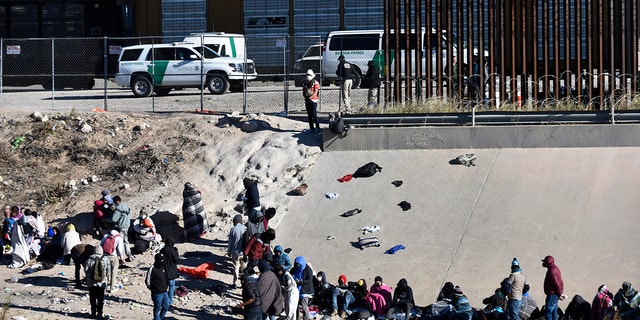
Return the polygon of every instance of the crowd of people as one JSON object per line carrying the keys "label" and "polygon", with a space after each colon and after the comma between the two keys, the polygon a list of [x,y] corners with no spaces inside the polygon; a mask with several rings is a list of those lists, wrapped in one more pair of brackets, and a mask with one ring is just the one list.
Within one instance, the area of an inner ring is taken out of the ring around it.
{"label": "crowd of people", "polygon": [[[5,218],[3,222],[0,239],[4,253],[11,255],[11,261],[7,267],[15,269],[30,266],[23,273],[53,268],[54,264],[73,264],[75,268],[74,276],[75,288],[80,289],[85,285],[89,292],[92,319],[103,319],[104,292],[115,293],[122,286],[117,283],[118,269],[136,258],[133,254],[140,254],[150,250],[155,253],[155,262],[148,270],[146,281],[154,306],[154,319],[163,319],[172,304],[175,287],[175,280],[178,276],[178,252],[171,237],[165,237],[164,242],[146,208],[141,208],[138,217],[132,218],[130,208],[119,195],[112,196],[109,189],[101,190],[100,198],[93,202],[93,226],[88,241],[83,242],[80,234],[73,223],[66,223],[63,234],[56,225],[46,228],[42,216],[36,212],[16,206],[5,206],[4,211]],[[187,182],[183,194],[183,219],[185,223],[184,240],[189,241],[201,236],[207,231],[208,226],[200,191]],[[84,269],[84,278],[80,273]],[[35,259],[39,263],[31,263]]]}
{"label": "crowd of people", "polygon": [[[547,256],[541,260],[542,266],[547,269],[543,286],[545,301],[540,308],[529,292],[531,288],[517,258],[512,259],[509,275],[502,280],[491,296],[483,299],[484,309],[474,309],[460,287],[450,282],[445,283],[434,303],[422,308],[416,306],[412,288],[404,277],[393,288],[384,283],[382,276],[376,276],[370,288],[365,278],[349,282],[345,275],[339,275],[336,283],[332,285],[323,271],[315,271],[311,264],[301,255],[292,260],[289,254],[291,249],[285,249],[280,245],[271,248],[275,238],[275,230],[268,227],[268,221],[276,213],[273,208],[266,210],[260,206],[257,182],[246,178],[244,182],[246,190],[244,197],[247,222],[240,213],[233,218],[234,225],[229,232],[227,254],[234,267],[232,288],[236,288],[239,281],[242,286],[242,297],[239,305],[246,320],[278,319],[297,320],[309,320],[319,315],[355,319],[486,320],[525,320],[532,319],[559,320],[558,301],[566,299],[562,276],[553,256]],[[612,320],[616,312],[624,320],[640,320],[640,294],[626,281],[614,297],[603,284],[599,289],[592,303],[585,307],[584,300],[577,294],[564,312],[574,320]]]}

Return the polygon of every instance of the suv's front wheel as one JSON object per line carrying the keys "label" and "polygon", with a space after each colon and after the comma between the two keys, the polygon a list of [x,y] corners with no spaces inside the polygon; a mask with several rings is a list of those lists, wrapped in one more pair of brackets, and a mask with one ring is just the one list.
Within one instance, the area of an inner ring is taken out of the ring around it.
{"label": "suv's front wheel", "polygon": [[131,87],[133,94],[137,97],[149,97],[152,93],[153,92],[152,88],[152,84],[149,78],[144,76],[138,76],[132,81],[131,86]]}
{"label": "suv's front wheel", "polygon": [[213,74],[207,76],[207,80],[206,85],[209,91],[213,94],[221,94],[225,93],[228,89],[229,87],[229,83],[225,76],[220,74]]}

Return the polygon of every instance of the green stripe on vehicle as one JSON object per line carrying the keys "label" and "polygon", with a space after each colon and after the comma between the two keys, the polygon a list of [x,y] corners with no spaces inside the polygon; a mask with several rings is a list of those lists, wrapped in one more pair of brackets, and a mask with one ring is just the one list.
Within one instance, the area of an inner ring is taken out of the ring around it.
{"label": "green stripe on vehicle", "polygon": [[[149,66],[147,71],[151,74],[152,74],[153,80],[154,85],[161,85],[169,63],[169,60],[157,60],[155,61],[154,62],[154,66]],[[155,70],[154,68],[155,65]]]}
{"label": "green stripe on vehicle", "polygon": [[235,42],[233,37],[229,37],[230,42],[231,56],[233,57],[237,57],[236,48]]}
{"label": "green stripe on vehicle", "polygon": [[[385,69],[385,67],[384,50],[377,50],[372,60],[373,60],[375,65],[379,68],[381,72],[381,76],[383,76],[387,73]],[[391,49],[393,50],[390,50],[390,66],[393,62],[395,57],[395,50]]]}

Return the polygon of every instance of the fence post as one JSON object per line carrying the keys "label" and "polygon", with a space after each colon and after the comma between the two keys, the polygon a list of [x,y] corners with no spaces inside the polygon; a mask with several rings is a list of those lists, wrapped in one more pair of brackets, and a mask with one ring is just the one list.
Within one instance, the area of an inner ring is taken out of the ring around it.
{"label": "fence post", "polygon": [[106,36],[105,36],[103,41],[103,69],[104,67],[103,76],[103,80],[104,84],[103,86],[104,90],[103,109],[108,112],[108,97],[107,93],[108,73],[108,41]]}
{"label": "fence post", "polygon": [[51,109],[54,109],[55,91],[55,42],[55,38],[51,38]]}
{"label": "fence post", "polygon": [[3,64],[4,60],[3,59],[3,55],[2,48],[4,48],[3,44],[4,38],[0,38],[0,109],[2,109],[3,105],[2,99],[3,93]]}

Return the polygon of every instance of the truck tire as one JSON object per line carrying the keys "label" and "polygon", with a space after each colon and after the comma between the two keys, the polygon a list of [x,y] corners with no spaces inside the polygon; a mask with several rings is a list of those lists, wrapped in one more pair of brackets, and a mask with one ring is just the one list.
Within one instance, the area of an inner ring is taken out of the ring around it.
{"label": "truck tire", "polygon": [[154,91],[157,97],[158,96],[165,96],[169,94],[172,89],[171,87],[156,87],[155,86]]}
{"label": "truck tire", "polygon": [[232,92],[242,92],[244,89],[243,82],[238,80],[234,81],[233,80],[230,84],[229,91]]}
{"label": "truck tire", "polygon": [[211,93],[217,95],[225,93],[228,89],[229,87],[229,83],[225,76],[221,74],[212,74],[207,76],[206,86]]}
{"label": "truck tire", "polygon": [[134,96],[139,97],[149,97],[152,93],[153,92],[152,88],[152,84],[149,78],[145,76],[139,76],[135,77],[131,84],[131,88],[134,95]]}
{"label": "truck tire", "polygon": [[88,90],[93,89],[95,84],[95,80],[91,77],[85,77],[87,78],[82,78],[77,81],[73,82],[71,87],[76,90]]}
{"label": "truck tire", "polygon": [[352,88],[353,89],[359,88],[362,80],[362,78],[361,74],[357,71],[355,71],[354,73],[353,71]]}

